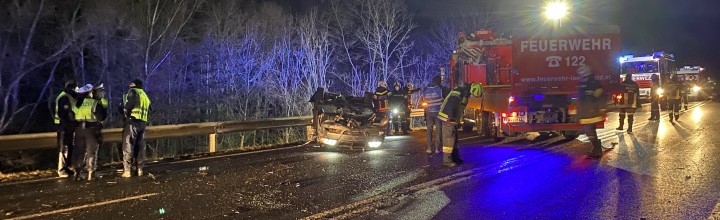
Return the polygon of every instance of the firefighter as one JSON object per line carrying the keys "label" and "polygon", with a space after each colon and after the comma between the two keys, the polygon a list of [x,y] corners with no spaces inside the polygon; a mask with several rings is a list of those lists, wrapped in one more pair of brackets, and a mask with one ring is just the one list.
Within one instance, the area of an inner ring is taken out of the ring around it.
{"label": "firefighter", "polygon": [[[432,154],[436,153],[442,154],[441,141],[441,135],[442,121],[437,116],[444,99],[443,92],[443,88],[441,84],[441,76],[434,76],[432,81],[423,91],[422,101],[425,105],[424,110],[427,128],[427,146],[428,148],[426,152]],[[435,135],[433,135],[433,127],[435,130]]]}
{"label": "firefighter", "polygon": [[591,154],[592,157],[602,157],[602,145],[601,141],[598,137],[596,130],[596,124],[604,120],[605,112],[605,106],[603,105],[605,102],[602,97],[604,92],[599,81],[595,79],[589,66],[585,65],[581,65],[577,71],[580,83],[580,89],[579,93],[580,97],[580,107],[578,113],[579,119],[579,123],[584,125],[585,133],[593,147]]}
{"label": "firefighter", "polygon": [[102,123],[107,117],[107,107],[108,103],[104,96],[104,89],[102,84],[95,87],[89,84],[79,90],[80,95],[76,106],[75,118],[78,123],[75,133],[75,145],[76,149],[73,150],[73,155],[72,162],[74,163],[73,170],[78,178],[82,178],[81,171],[83,167],[88,171],[87,180],[92,180],[94,177],[94,173],[97,168],[97,153],[102,139],[101,135]]}
{"label": "firefighter", "polygon": [[673,75],[675,76],[671,76],[670,82],[666,85],[666,92],[669,105],[669,119],[671,123],[674,123],[674,119],[675,121],[679,120],[679,113],[680,111],[682,94],[684,89],[682,83],[677,75]]}
{"label": "firefighter", "polygon": [[123,132],[123,162],[124,170],[121,176],[125,178],[131,177],[131,172],[132,168],[136,168],[137,176],[142,176],[145,156],[145,150],[146,146],[144,136],[151,102],[147,95],[143,89],[143,81],[139,79],[134,79],[129,85],[130,89],[125,95],[123,100],[124,112],[126,120]]}
{"label": "firefighter", "polygon": [[651,117],[647,120],[659,120],[660,114],[660,108],[659,104],[661,96],[660,88],[659,77],[656,73],[651,76],[652,85],[651,90],[649,95],[650,97],[651,113]]}
{"label": "firefighter", "polygon": [[632,80],[632,74],[628,73],[625,77],[625,80],[621,84],[625,90],[623,94],[620,95],[619,106],[619,126],[616,130],[623,131],[623,125],[627,115],[628,127],[627,132],[632,133],[634,117],[634,114],[638,105],[639,97],[639,85]]}
{"label": "firefighter", "polygon": [[416,93],[421,90],[420,88],[414,89],[414,87],[412,83],[407,83],[403,91],[405,92],[406,98],[406,102],[407,104],[405,110],[405,115],[406,125],[405,123],[406,128],[404,128],[408,131],[412,131],[410,128],[411,119],[410,114],[411,116],[411,109],[413,109],[412,95]]}
{"label": "firefighter", "polygon": [[68,80],[65,84],[64,90],[55,98],[55,109],[54,122],[57,127],[57,144],[59,152],[57,173],[60,178],[67,178],[70,174],[68,169],[71,164],[71,159],[72,155],[75,130],[76,126],[74,110],[77,102],[78,95],[76,91],[77,85],[74,80]]}
{"label": "firefighter", "polygon": [[[388,106],[389,102],[388,100],[389,92],[387,88],[387,83],[383,81],[378,81],[376,89],[373,95],[373,108],[377,116],[378,121],[382,120],[382,118],[386,117],[390,120],[390,116],[388,113]],[[389,134],[391,124],[392,123],[388,123],[387,131]]]}
{"label": "firefighter", "polygon": [[[391,109],[391,113],[392,127],[394,128],[395,134],[398,134],[400,129],[402,129],[403,134],[407,135],[408,133],[406,123],[407,125],[406,117],[405,113],[408,105],[406,92],[402,90],[401,82],[395,82],[393,89],[395,89],[389,93],[389,101]],[[390,130],[387,131],[390,132]]]}
{"label": "firefighter", "polygon": [[685,76],[681,82],[683,86],[682,92],[681,95],[682,96],[681,100],[681,104],[686,111],[688,108],[689,98],[689,94],[692,93],[693,84],[692,81],[691,76]]}
{"label": "firefighter", "polygon": [[471,95],[479,98],[482,94],[482,85],[478,83],[473,83],[471,86],[461,82],[445,97],[438,113],[438,118],[443,121],[442,126],[442,139],[443,147],[452,147],[452,151],[450,157],[451,160],[457,164],[464,163],[459,154],[457,131],[459,123],[463,116],[465,108],[468,102],[468,99]]}

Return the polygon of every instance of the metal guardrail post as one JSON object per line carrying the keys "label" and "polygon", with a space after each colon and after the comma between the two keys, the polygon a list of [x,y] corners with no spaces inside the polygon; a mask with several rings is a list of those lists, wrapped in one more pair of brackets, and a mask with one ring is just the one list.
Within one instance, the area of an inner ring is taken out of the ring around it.
{"label": "metal guardrail post", "polygon": [[209,152],[212,153],[216,152],[216,138],[217,134],[213,133],[209,135]]}

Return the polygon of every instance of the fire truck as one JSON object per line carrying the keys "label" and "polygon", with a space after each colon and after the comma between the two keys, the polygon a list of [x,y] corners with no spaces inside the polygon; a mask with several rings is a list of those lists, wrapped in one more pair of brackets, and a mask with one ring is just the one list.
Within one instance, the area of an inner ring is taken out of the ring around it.
{"label": "fire truck", "polygon": [[[473,32],[468,35],[460,32],[457,42],[457,47],[452,54],[448,79],[450,87],[462,82],[472,83],[476,82],[484,84],[484,95],[479,98],[469,98],[465,113],[465,118],[462,123],[463,130],[470,131],[475,127],[478,132],[499,141],[509,136],[514,136],[530,132],[539,132],[542,136],[559,131],[566,139],[574,139],[581,133],[582,125],[578,123],[577,110],[579,102],[577,68],[582,65],[589,65],[605,89],[608,102],[613,91],[618,91],[619,86],[616,57],[620,49],[619,27],[611,25],[600,25],[586,28],[571,27],[544,31],[525,29],[515,29],[512,40],[498,37],[490,30],[482,30]],[[599,122],[597,127],[604,128],[604,122]]]}
{"label": "fire truck", "polygon": [[626,73],[631,73],[633,80],[640,86],[640,100],[650,100],[650,92],[652,85],[651,76],[656,73],[660,78],[660,86],[661,86],[668,82],[671,75],[675,74],[676,71],[674,55],[661,52],[655,52],[650,55],[640,55],[642,56],[627,55],[618,59],[621,64],[621,81]]}
{"label": "fire truck", "polygon": [[697,66],[685,66],[678,69],[677,74],[680,80],[684,82],[688,90],[688,94],[685,101],[692,100],[698,100],[702,99],[702,84],[704,76],[703,72],[704,68]]}

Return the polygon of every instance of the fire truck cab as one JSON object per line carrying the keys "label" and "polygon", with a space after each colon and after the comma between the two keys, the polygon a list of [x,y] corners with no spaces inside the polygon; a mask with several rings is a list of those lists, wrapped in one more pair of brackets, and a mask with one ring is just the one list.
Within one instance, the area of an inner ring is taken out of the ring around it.
{"label": "fire truck cab", "polygon": [[621,81],[626,73],[631,73],[633,80],[640,86],[640,100],[650,100],[650,92],[652,85],[651,76],[656,73],[660,78],[660,87],[670,80],[670,76],[676,73],[676,69],[674,55],[661,52],[656,52],[651,55],[636,56],[632,55],[623,56],[618,60],[621,64]]}

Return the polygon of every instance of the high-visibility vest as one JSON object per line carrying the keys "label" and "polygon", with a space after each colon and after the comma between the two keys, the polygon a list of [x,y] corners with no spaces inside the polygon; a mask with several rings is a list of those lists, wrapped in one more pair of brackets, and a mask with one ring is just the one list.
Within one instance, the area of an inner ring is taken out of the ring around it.
{"label": "high-visibility vest", "polygon": [[388,109],[388,95],[389,91],[385,90],[386,91],[379,92],[381,91],[375,92],[375,101],[376,107],[378,112],[386,112]]}
{"label": "high-visibility vest", "polygon": [[[457,97],[458,101],[462,103],[462,99],[461,94],[459,91],[453,89],[444,100],[441,106],[439,111],[438,116],[441,120],[446,121],[449,119],[452,119],[457,120],[457,118],[460,113],[458,111],[454,111],[456,115],[451,116],[447,114],[447,111],[451,108],[455,108],[458,106],[448,106],[448,100],[452,97]],[[455,117],[456,118],[451,118],[451,117]]]}
{"label": "high-visibility vest", "polygon": [[668,99],[679,99],[681,98],[682,86],[679,82],[671,82],[666,86],[668,87],[667,91],[667,95]]}
{"label": "high-visibility vest", "polygon": [[55,105],[54,123],[59,125],[60,121],[60,118],[58,114],[59,108],[59,100],[62,98],[67,96],[69,98],[71,107],[71,111],[72,111],[76,109],[75,104],[76,106],[76,101],[74,98],[63,91],[56,97],[55,104]]}
{"label": "high-visibility vest", "polygon": [[[150,103],[151,103],[148,97],[144,91],[144,90],[137,88],[132,88],[128,93],[132,91],[134,91],[138,96],[139,101],[138,105],[134,107],[131,111],[130,116],[136,119],[146,122],[148,121],[148,114]],[[127,93],[124,97],[123,105],[127,105]]]}
{"label": "high-visibility vest", "polygon": [[424,101],[427,105],[426,110],[429,112],[439,112],[443,103],[444,99],[442,95],[442,90],[439,85],[434,87],[426,87],[424,91],[423,97]]}
{"label": "high-visibility vest", "polygon": [[[94,99],[90,98],[85,98],[82,103],[80,107],[75,110],[75,119],[80,122],[98,122],[98,120],[95,115],[96,110],[98,102],[99,103],[105,106],[107,105],[107,101],[105,99],[99,100]],[[104,100],[106,101],[101,101]],[[102,103],[104,102],[105,104]]]}

